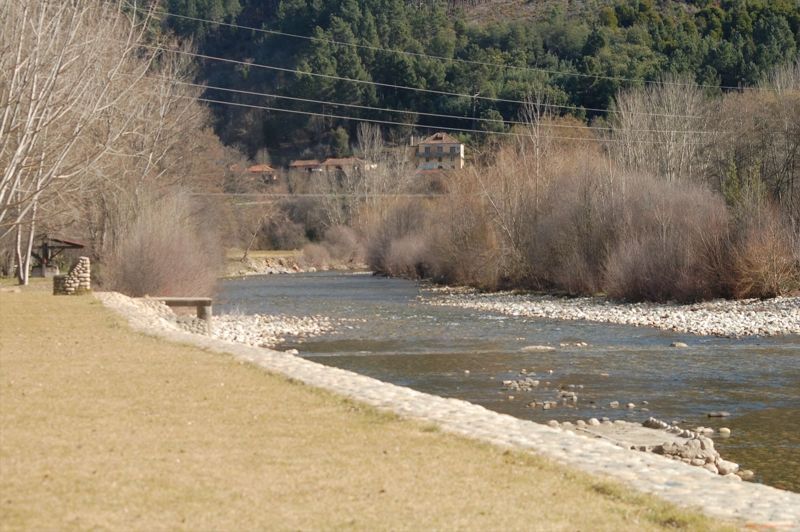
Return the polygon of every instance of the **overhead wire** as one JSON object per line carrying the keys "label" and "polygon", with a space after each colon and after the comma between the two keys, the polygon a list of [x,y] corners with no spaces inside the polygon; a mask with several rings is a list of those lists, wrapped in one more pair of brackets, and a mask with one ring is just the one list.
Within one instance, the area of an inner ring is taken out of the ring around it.
{"label": "overhead wire", "polygon": [[[329,38],[302,35],[271,29],[248,26],[222,21],[215,21],[198,17],[189,16],[156,9],[152,11],[153,15],[158,15],[256,32],[316,42],[320,42],[366,50],[383,52],[413,57],[481,66],[528,71],[553,75],[624,82],[644,83],[649,85],[690,86],[727,90],[755,90],[751,87],[718,85],[696,83],[692,84],[672,81],[656,81],[605,75],[563,71],[523,65],[513,65],[505,63],[498,63],[437,55],[356,43],[352,43]],[[140,11],[148,11],[141,8],[133,7]]]}
{"label": "overhead wire", "polygon": [[[439,118],[495,123],[506,125],[517,125],[528,126],[531,122],[479,117],[474,117],[389,108],[385,108],[325,100],[321,100],[254,91],[244,90],[177,80],[169,80],[177,83],[194,87],[238,94],[287,100],[333,106],[400,114],[432,117]],[[719,133],[717,131],[701,130],[636,129],[625,131],[631,133],[697,134]],[[615,128],[598,126],[561,124],[547,124],[547,127],[569,129],[581,129],[611,132]]]}
{"label": "overhead wire", "polygon": [[[388,88],[448,96],[522,105],[526,105],[531,102],[526,101],[467,94],[448,91],[437,90],[364,80],[282,67],[220,57],[163,46],[146,44],[140,44],[141,47],[186,55],[198,58],[251,67],[323,78]],[[603,113],[620,114],[619,111],[609,109],[589,108],[548,103],[541,103],[540,106],[547,108],[555,108],[578,111],[589,111]],[[700,118],[694,115],[636,112],[628,113],[641,116],[692,118]]]}
{"label": "overhead wire", "polygon": [[[316,112],[287,109],[276,107],[227,101],[201,97],[185,96],[185,98],[191,98],[201,102],[245,108],[255,109],[326,118],[373,123],[377,124],[409,127],[421,129],[428,129],[481,134],[507,136],[522,138],[531,138],[530,134],[520,133],[509,131],[497,131],[463,128],[435,125],[415,124],[385,120]],[[607,143],[666,144],[666,141],[641,139],[622,139],[587,137],[571,137],[547,135],[540,135],[540,137],[552,140],[566,140],[590,142]],[[681,144],[690,145],[703,144],[696,142],[684,142]]]}

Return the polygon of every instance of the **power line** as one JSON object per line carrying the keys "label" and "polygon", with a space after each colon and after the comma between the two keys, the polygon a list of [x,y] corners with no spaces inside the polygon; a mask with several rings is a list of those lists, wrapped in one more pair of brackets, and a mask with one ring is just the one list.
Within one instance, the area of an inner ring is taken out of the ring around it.
{"label": "power line", "polygon": [[[324,74],[262,64],[207,55],[178,49],[146,44],[140,44],[141,47],[186,55],[198,58],[251,67],[323,78],[375,86],[440,95],[523,105],[530,103],[525,101],[466,94],[440,90],[428,89],[350,78],[328,74]],[[588,108],[546,103],[542,103],[542,107],[581,111],[590,111],[604,113],[619,114],[619,111],[596,108]],[[698,118],[698,116],[692,115],[649,113],[629,113],[633,115],[663,117]]]}
{"label": "power line", "polygon": [[[499,119],[461,116],[400,109],[386,108],[320,100],[238,89],[234,89],[223,87],[176,80],[168,80],[173,82],[194,87],[247,95],[272,98],[334,106],[401,114],[407,114],[440,118],[496,123],[507,125],[516,125],[529,126],[530,122]],[[624,130],[629,133],[701,134],[717,133],[716,131],[686,130],[635,129],[637,130]],[[547,124],[547,127],[570,129],[582,129],[611,132],[615,130],[611,127],[606,127],[582,125],[552,124]]]}
{"label": "power line", "polygon": [[[502,131],[498,132],[493,131],[418,124],[411,124],[385,120],[365,118],[297,110],[286,109],[268,106],[231,102],[206,98],[196,98],[197,101],[209,103],[254,109],[265,110],[310,116],[365,122],[386,125],[402,126],[416,128],[441,130],[470,133],[507,136],[522,138],[530,138],[529,134]],[[626,142],[650,144],[665,144],[665,141],[654,141],[635,139],[628,141],[617,139],[603,139],[592,137],[567,137],[543,135],[540,137],[552,140],[564,140],[585,141],[603,143],[617,143]],[[694,142],[686,142],[683,144],[702,144]],[[182,96],[187,98],[196,99],[192,96]]]}
{"label": "power line", "polygon": [[[676,82],[658,81],[572,72],[567,72],[537,67],[513,65],[442,56],[362,44],[345,42],[333,39],[302,35],[263,28],[258,28],[220,21],[216,21],[158,10],[153,10],[152,14],[234,28],[316,42],[321,42],[367,50],[384,52],[413,57],[453,62],[478,66],[485,66],[508,69],[521,70],[554,75],[625,82],[641,82],[645,84],[687,87],[691,86],[727,90],[756,90],[752,87],[743,87],[707,84],[692,84]],[[143,12],[143,8],[133,8]]]}

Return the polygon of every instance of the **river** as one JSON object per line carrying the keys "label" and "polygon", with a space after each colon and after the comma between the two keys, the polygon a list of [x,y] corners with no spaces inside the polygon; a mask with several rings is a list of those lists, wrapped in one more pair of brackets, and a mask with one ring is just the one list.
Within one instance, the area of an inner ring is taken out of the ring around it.
{"label": "river", "polygon": [[[429,305],[419,298],[426,286],[411,281],[348,273],[318,273],[255,277],[224,281],[214,311],[292,315],[326,315],[339,324],[333,333],[300,342],[289,340],[278,348],[297,349],[302,357],[429,393],[468,400],[493,410],[534,421],[587,419],[593,417],[640,421],[652,416],[690,428],[700,425],[717,429],[724,426],[732,430],[731,438],[714,438],[722,456],[756,472],[756,481],[800,492],[800,337],[726,339],[583,321],[559,321],[514,317],[473,310]],[[546,410],[526,406],[534,400],[552,400],[560,387],[577,392],[579,401]],[[522,370],[542,382],[532,393],[505,390],[501,381],[520,378]],[[572,344],[583,342],[589,345],[560,347],[551,352],[524,352],[525,346]],[[728,418],[707,418],[710,411],[728,411]],[[688,349],[669,348],[671,342],[686,342]],[[611,401],[618,401],[622,408],[610,408]],[[629,402],[637,406],[633,409],[623,408]]]}

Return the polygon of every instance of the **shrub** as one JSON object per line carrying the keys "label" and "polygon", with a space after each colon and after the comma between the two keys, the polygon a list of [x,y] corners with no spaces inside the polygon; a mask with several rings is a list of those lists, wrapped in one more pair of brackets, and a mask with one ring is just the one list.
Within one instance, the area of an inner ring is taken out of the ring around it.
{"label": "shrub", "polygon": [[738,298],[763,298],[784,295],[800,288],[800,263],[798,263],[798,242],[793,236],[787,224],[783,223],[778,213],[771,209],[765,209],[759,217],[751,219],[737,243],[733,255],[732,273],[733,277],[733,295]]}
{"label": "shrub", "polygon": [[[392,244],[396,241],[411,236],[423,236],[428,233],[429,219],[426,209],[427,205],[417,200],[412,199],[407,201],[401,201],[386,210],[382,217],[372,222],[372,229],[368,238],[367,253],[367,264],[378,273],[391,274],[389,257],[391,253]],[[416,270],[424,270],[421,264]]]}
{"label": "shrub", "polygon": [[650,178],[642,178],[631,191],[624,205],[625,224],[617,242],[608,257],[605,268],[605,290],[609,296],[622,299],[660,301],[674,300],[685,302],[716,297],[725,294],[724,272],[729,238],[728,215],[722,197],[701,186],[688,183],[668,183]]}
{"label": "shrub", "polygon": [[351,228],[344,226],[335,226],[328,229],[325,233],[323,244],[327,249],[332,260],[340,264],[346,265],[351,264],[361,264],[364,262],[365,254],[364,246],[358,234]]}
{"label": "shrub", "polygon": [[313,267],[319,269],[327,269],[331,262],[331,258],[327,248],[321,244],[309,243],[304,246],[300,260],[301,264],[305,267]]}
{"label": "shrub", "polygon": [[266,249],[281,250],[301,249],[307,241],[305,228],[302,224],[292,221],[282,212],[277,216],[271,219],[265,224],[261,232],[262,240],[262,248]]}
{"label": "shrub", "polygon": [[202,219],[194,217],[189,203],[174,195],[145,204],[134,217],[126,221],[127,227],[120,228],[119,233],[125,235],[104,263],[104,287],[135,297],[146,296],[207,296],[213,293],[222,261],[223,253],[219,239],[205,229]]}
{"label": "shrub", "polygon": [[408,235],[391,241],[389,248],[385,255],[384,259],[383,272],[389,275],[414,279],[424,277],[426,274],[425,262],[427,243],[422,235]]}

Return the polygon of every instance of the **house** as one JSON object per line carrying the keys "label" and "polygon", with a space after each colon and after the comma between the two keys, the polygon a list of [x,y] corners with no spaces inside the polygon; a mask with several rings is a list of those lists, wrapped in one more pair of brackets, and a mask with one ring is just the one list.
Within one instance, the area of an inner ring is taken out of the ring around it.
{"label": "house", "polygon": [[445,132],[438,132],[421,141],[416,145],[415,154],[418,170],[434,170],[439,169],[450,170],[463,168],[465,155],[464,144]]}
{"label": "house", "polygon": [[298,171],[310,173],[315,172],[320,172],[323,170],[322,165],[318,160],[315,159],[311,160],[299,160],[291,161],[289,165],[289,171]]}
{"label": "house", "polygon": [[269,165],[265,164],[256,164],[258,165],[253,165],[246,168],[246,172],[251,175],[259,176],[266,182],[271,181],[275,181],[277,178],[277,171]]}
{"label": "house", "polygon": [[351,173],[357,171],[366,171],[375,169],[378,165],[355,157],[348,157],[346,158],[329,158],[322,162],[321,166],[325,171],[330,172],[338,170],[342,171],[346,173]]}

